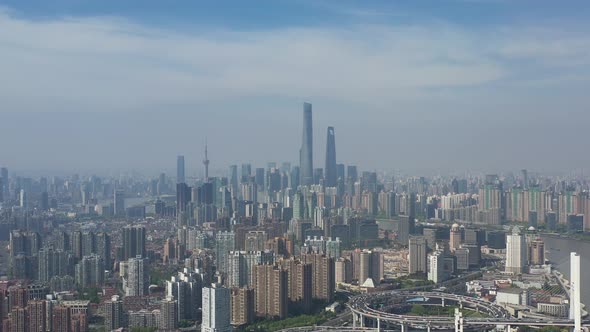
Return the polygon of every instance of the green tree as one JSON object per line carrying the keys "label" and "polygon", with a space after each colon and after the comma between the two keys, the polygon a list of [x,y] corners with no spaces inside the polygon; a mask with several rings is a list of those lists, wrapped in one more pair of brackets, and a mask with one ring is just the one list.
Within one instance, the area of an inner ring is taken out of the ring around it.
{"label": "green tree", "polygon": [[421,316],[425,315],[426,311],[425,307],[422,305],[413,305],[410,312],[414,315]]}

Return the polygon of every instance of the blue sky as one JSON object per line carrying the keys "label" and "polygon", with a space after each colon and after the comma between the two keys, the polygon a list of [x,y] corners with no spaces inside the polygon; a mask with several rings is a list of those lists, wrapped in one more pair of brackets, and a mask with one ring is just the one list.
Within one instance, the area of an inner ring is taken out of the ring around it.
{"label": "blue sky", "polygon": [[[74,169],[135,168],[153,171],[174,166],[175,154],[187,154],[187,162],[198,172],[202,143],[207,136],[220,169],[233,162],[296,161],[301,131],[301,105],[304,100],[314,103],[316,168],[322,166],[326,126],[335,126],[339,161],[373,169],[501,170],[523,168],[566,171],[583,168],[590,161],[585,144],[590,115],[587,91],[590,79],[590,2],[482,0],[430,1],[281,1],[20,1],[0,1],[0,110],[6,120],[0,123],[0,141],[7,142],[26,133],[17,144],[0,145],[0,164],[29,170],[41,164],[50,169],[69,167]],[[148,154],[156,148],[162,153],[156,161]],[[71,141],[71,135],[84,135],[81,141]],[[175,129],[182,128],[186,139]]]}

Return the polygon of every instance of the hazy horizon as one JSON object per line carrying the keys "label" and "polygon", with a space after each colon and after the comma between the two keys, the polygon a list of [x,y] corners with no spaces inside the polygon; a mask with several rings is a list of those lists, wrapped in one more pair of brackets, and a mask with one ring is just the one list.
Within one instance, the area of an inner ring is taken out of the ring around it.
{"label": "hazy horizon", "polygon": [[313,103],[314,167],[323,167],[327,126],[335,126],[337,162],[358,165],[359,169],[450,173],[467,171],[496,172],[526,168],[534,172],[580,172],[590,161],[586,141],[590,118],[588,88],[590,69],[589,4],[579,0],[566,7],[549,1],[508,2],[499,0],[467,1],[454,0],[431,2],[426,6],[411,2],[368,1],[361,4],[350,1],[261,1],[260,8],[236,2],[229,6],[212,2],[164,5],[156,1],[141,1],[141,10],[112,0],[85,5],[63,0],[50,4],[32,6],[26,1],[6,1],[0,4],[0,165],[23,172],[67,170],[97,172],[137,170],[144,173],[173,172],[177,154],[186,155],[187,174],[200,174],[204,143],[207,137],[213,176],[226,171],[229,164],[248,162],[261,167],[270,161],[298,163],[302,129],[302,103]]}

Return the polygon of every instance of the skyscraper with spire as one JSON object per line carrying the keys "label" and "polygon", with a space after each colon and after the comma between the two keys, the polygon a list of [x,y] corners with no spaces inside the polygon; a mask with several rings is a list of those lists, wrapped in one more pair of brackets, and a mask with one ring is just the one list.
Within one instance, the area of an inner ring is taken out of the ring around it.
{"label": "skyscraper with spire", "polygon": [[327,127],[327,136],[326,155],[324,175],[325,181],[325,185],[328,187],[335,187],[337,184],[337,175],[336,154],[335,135],[333,127]]}
{"label": "skyscraper with spire", "polygon": [[209,166],[210,160],[209,162],[208,155],[207,142],[205,142],[205,159],[204,157],[203,163],[205,167],[205,182],[208,182],[209,180]]}
{"label": "skyscraper with spire", "polygon": [[303,126],[302,145],[300,151],[300,184],[308,186],[313,184],[313,138],[312,115],[312,104],[305,102],[303,105]]}

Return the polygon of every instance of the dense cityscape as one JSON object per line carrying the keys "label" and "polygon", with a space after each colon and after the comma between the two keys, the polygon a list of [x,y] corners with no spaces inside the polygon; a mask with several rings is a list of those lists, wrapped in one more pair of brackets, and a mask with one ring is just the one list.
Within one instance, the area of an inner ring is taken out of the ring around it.
{"label": "dense cityscape", "polygon": [[[196,331],[209,332],[248,331],[380,330],[435,329],[444,330],[483,329],[580,328],[584,311],[581,302],[589,299],[580,289],[580,255],[561,252],[555,241],[584,241],[590,228],[590,183],[582,176],[548,176],[524,169],[500,174],[467,174],[463,176],[402,176],[388,172],[362,170],[337,158],[337,128],[327,126],[325,140],[313,137],[313,112],[311,103],[303,103],[302,136],[298,163],[275,161],[262,165],[227,165],[227,173],[211,174],[208,145],[202,147],[202,165],[189,165],[203,170],[203,177],[187,177],[184,155],[176,159],[176,174],[108,177],[88,174],[30,177],[8,166],[0,171],[0,240],[4,249],[0,254],[0,293],[1,331],[27,332],[130,331]],[[326,146],[325,160],[313,162],[313,150],[319,143]],[[571,259],[571,272],[555,267]]]}

